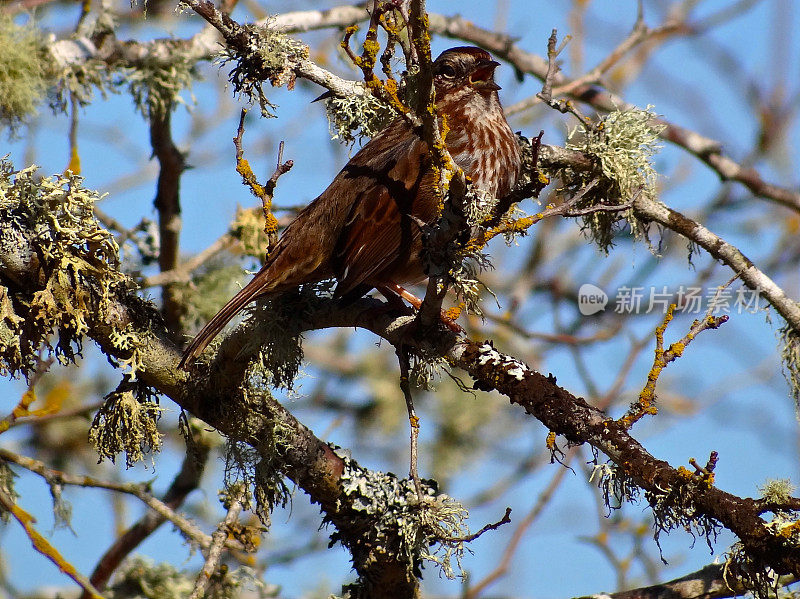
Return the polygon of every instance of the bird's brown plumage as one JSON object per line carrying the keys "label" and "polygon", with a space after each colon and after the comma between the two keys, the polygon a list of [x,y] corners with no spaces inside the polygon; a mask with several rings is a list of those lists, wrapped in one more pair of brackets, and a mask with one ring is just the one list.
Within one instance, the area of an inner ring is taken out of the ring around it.
{"label": "bird's brown plumage", "polygon": [[[412,284],[424,279],[420,222],[431,224],[437,215],[438,196],[435,190],[435,175],[427,145],[403,119],[398,118],[366,144],[346,165],[322,194],[308,205],[287,227],[262,268],[247,285],[206,324],[187,349],[181,362],[181,368],[199,356],[208,344],[243,307],[257,297],[279,293],[301,285],[335,277],[337,281],[336,294],[342,296],[378,287]],[[502,111],[493,77],[497,64],[482,48],[460,47],[444,51],[433,64],[437,108],[449,129],[445,142],[454,161],[483,193],[500,198],[510,192],[519,173],[520,155],[516,141]]]}

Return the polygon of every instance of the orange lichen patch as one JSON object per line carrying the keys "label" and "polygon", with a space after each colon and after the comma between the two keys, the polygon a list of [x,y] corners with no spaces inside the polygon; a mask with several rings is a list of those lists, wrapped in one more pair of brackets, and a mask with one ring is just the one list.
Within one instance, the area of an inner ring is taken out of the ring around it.
{"label": "orange lichen patch", "polygon": [[[663,322],[655,329],[656,345],[653,364],[648,374],[647,381],[637,400],[618,422],[627,429],[644,416],[657,414],[657,408],[655,404],[655,389],[657,381],[661,373],[666,366],[665,352],[663,348],[665,330],[673,318],[676,304],[671,304],[668,309]],[[684,344],[676,343],[671,345],[668,351],[674,353],[676,357],[680,356],[685,348]]]}
{"label": "orange lichen patch", "polygon": [[31,415],[33,413],[30,409],[31,404],[37,399],[33,389],[29,388],[24,394],[7,419],[0,421],[0,433],[7,431],[16,420],[23,417]]}
{"label": "orange lichen patch", "polygon": [[272,196],[265,187],[258,182],[247,160],[241,156],[237,157],[236,170],[241,176],[244,182],[255,196],[261,200],[264,217],[264,231],[267,237],[270,246],[277,238],[278,226],[278,222],[271,209],[272,205]]}
{"label": "orange lichen patch", "polygon": [[462,303],[457,306],[452,307],[443,311],[444,317],[452,321],[454,321],[458,319],[462,313],[465,306]]}
{"label": "orange lichen patch", "polygon": [[20,523],[35,550],[47,558],[58,567],[60,571],[67,575],[84,588],[92,599],[103,599],[83,576],[76,570],[74,566],[64,559],[54,546],[32,526],[37,521],[33,516],[15,504],[10,502],[4,497],[1,505]]}
{"label": "orange lichen patch", "polygon": [[546,442],[546,446],[551,452],[557,450],[556,441],[556,433],[552,431],[547,433]]}
{"label": "orange lichen patch", "polygon": [[259,184],[247,160],[242,157],[237,159],[236,170],[242,177],[243,181],[249,186],[252,192],[256,197],[263,198],[266,193],[265,188]]}
{"label": "orange lichen patch", "polygon": [[78,151],[77,144],[72,144],[70,150],[70,159],[65,171],[71,171],[73,174],[78,175],[81,173],[81,162],[80,157]]}
{"label": "orange lichen patch", "polygon": [[800,532],[800,521],[796,521],[789,524],[782,526],[778,531],[778,535],[786,538],[790,538],[794,536]]}
{"label": "orange lichen patch", "polygon": [[504,234],[517,234],[524,233],[529,228],[544,218],[544,213],[538,213],[534,215],[517,219],[506,221],[495,227],[481,232],[472,242],[478,249],[483,248],[490,240],[499,235]]}

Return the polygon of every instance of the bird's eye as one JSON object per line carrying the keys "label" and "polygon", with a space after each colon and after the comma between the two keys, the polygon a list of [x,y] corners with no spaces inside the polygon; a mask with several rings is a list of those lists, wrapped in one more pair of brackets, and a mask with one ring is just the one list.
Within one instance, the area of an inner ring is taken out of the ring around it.
{"label": "bird's eye", "polygon": [[446,64],[441,67],[440,71],[440,75],[447,79],[453,79],[456,75],[456,70],[452,65]]}

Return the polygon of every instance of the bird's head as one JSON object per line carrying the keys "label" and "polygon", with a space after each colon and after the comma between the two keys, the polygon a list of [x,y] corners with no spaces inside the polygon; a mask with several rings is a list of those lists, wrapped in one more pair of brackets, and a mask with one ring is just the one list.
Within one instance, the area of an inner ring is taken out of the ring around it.
{"label": "bird's head", "polygon": [[494,80],[494,72],[499,63],[493,60],[490,54],[481,48],[466,46],[452,48],[445,51],[434,61],[432,68],[437,94],[441,95],[459,89],[476,91],[482,94],[491,95],[501,88]]}

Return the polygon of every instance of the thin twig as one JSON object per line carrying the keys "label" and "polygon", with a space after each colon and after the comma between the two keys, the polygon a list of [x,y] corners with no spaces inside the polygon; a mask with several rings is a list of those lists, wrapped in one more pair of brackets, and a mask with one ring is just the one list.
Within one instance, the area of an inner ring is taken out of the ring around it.
{"label": "thin twig", "polygon": [[727,265],[743,282],[750,289],[757,290],[794,329],[800,331],[800,305],[786,294],[784,290],[779,286],[736,247],[721,238],[701,224],[670,208],[661,202],[641,195],[634,200],[633,210],[636,216],[642,220],[655,222],[678,233],[706,250],[711,256]]}
{"label": "thin twig", "polygon": [[246,491],[243,485],[239,485],[226,497],[229,502],[228,511],[224,520],[220,524],[212,535],[212,542],[208,549],[205,563],[197,578],[194,589],[189,599],[201,599],[208,588],[212,577],[218,569],[222,556],[222,552],[231,527],[237,519],[242,510]]}
{"label": "thin twig", "polygon": [[475,533],[459,537],[439,537],[438,540],[451,543],[466,543],[471,542],[478,538],[490,530],[496,530],[500,527],[511,522],[510,513],[511,515],[512,510],[509,506],[505,510],[504,516],[496,522],[484,525],[480,530]]}
{"label": "thin twig", "polygon": [[62,572],[68,576],[83,589],[91,599],[102,599],[102,596],[86,577],[79,572],[69,563],[61,555],[32,525],[36,521],[29,513],[19,507],[8,493],[0,486],[0,506],[6,512],[11,514],[20,524],[29,538],[35,550],[48,559]]}
{"label": "thin twig", "polygon": [[[559,469],[539,496],[529,512],[520,522],[512,535],[495,568],[481,580],[467,590],[463,595],[464,599],[475,599],[490,585],[505,574],[508,570],[512,559],[524,535],[546,507],[569,469],[564,467]],[[576,455],[578,448],[571,448],[564,460],[565,465]]]}
{"label": "thin twig", "polygon": [[104,401],[99,401],[93,403],[77,406],[67,410],[60,411],[55,413],[22,417],[16,419],[9,424],[9,428],[22,425],[39,426],[56,421],[64,420],[81,416],[95,411],[104,405]]}
{"label": "thin twig", "polygon": [[293,160],[288,160],[282,163],[284,144],[282,140],[279,145],[277,165],[272,175],[266,184],[262,186],[258,181],[248,162],[244,157],[244,152],[242,146],[242,140],[244,132],[244,123],[247,110],[242,108],[236,136],[232,139],[235,147],[236,169],[253,194],[261,200],[265,224],[264,230],[268,240],[267,255],[277,241],[278,237],[278,222],[272,211],[273,196],[279,177],[288,172],[293,166]]}
{"label": "thin twig", "polygon": [[[41,476],[49,483],[104,489],[133,495],[171,522],[188,538],[203,548],[209,547],[211,543],[211,537],[198,528],[185,517],[171,509],[170,507],[147,491],[147,485],[135,483],[118,483],[99,480],[91,477],[73,475],[50,468],[41,461],[14,453],[5,448],[0,447],[0,458],[7,461],[12,462],[32,472]],[[229,547],[241,551],[245,549],[242,544],[234,540],[229,540]]]}
{"label": "thin twig", "polygon": [[[98,561],[90,578],[91,582],[99,589],[104,589],[109,579],[125,558],[168,519],[164,515],[149,509],[142,518],[130,527],[113,542]],[[178,508],[192,491],[198,488],[211,447],[209,434],[200,432],[187,447],[181,468],[164,495],[162,500],[165,505],[174,510]],[[81,599],[88,599],[85,593]]]}
{"label": "thin twig", "polygon": [[548,66],[542,89],[536,96],[550,107],[562,113],[571,113],[580,121],[588,126],[591,125],[590,121],[579,111],[574,102],[570,100],[556,100],[553,96],[553,84],[560,70],[557,58],[569,40],[569,36],[565,37],[561,44],[557,47],[557,30],[553,29],[548,40],[547,48]]}
{"label": "thin twig", "polygon": [[667,365],[682,355],[686,348],[696,337],[700,333],[709,329],[716,329],[723,324],[728,321],[728,315],[723,315],[718,317],[710,315],[710,309],[703,319],[695,320],[686,335],[678,341],[671,344],[665,351],[664,346],[664,333],[673,316],[676,305],[674,303],[669,306],[663,322],[655,329],[656,344],[654,362],[648,374],[648,379],[637,400],[619,421],[624,427],[629,428],[646,414],[655,415],[657,411],[655,404],[655,387],[662,371]]}
{"label": "thin twig", "polygon": [[231,234],[226,233],[215,241],[213,244],[187,260],[183,261],[177,268],[152,275],[141,280],[140,287],[143,288],[155,287],[173,283],[185,283],[191,280],[192,273],[210,259],[221,252],[231,248],[236,245],[236,240]]}
{"label": "thin twig", "polygon": [[400,367],[400,386],[404,396],[410,425],[410,459],[409,474],[414,484],[417,494],[418,500],[422,500],[423,494],[418,472],[418,441],[420,425],[419,418],[416,414],[411,391],[409,378],[410,370],[409,355],[403,344],[399,344],[396,349]]}
{"label": "thin twig", "polygon": [[15,407],[6,417],[0,420],[0,434],[17,425],[23,423],[18,420],[29,415],[40,419],[43,416],[40,411],[38,414],[37,411],[31,412],[29,407],[36,401],[35,386],[43,375],[45,374],[54,361],[55,357],[50,357],[46,359],[42,358],[43,349],[41,349],[37,358],[37,365],[28,380],[28,387]]}

